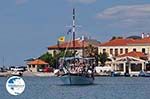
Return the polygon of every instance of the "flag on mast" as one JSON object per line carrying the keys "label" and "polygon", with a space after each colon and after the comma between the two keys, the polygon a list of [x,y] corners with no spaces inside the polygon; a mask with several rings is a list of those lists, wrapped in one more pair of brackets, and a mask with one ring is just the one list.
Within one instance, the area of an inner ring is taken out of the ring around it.
{"label": "flag on mast", "polygon": [[65,36],[62,36],[58,38],[59,43],[60,42],[64,42],[65,40]]}
{"label": "flag on mast", "polygon": [[67,35],[69,35],[72,31],[71,27],[67,32]]}

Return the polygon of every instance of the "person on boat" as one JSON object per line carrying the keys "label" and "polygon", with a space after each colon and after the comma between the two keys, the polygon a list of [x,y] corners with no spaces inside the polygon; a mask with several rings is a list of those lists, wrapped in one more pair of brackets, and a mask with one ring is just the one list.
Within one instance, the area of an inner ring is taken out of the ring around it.
{"label": "person on boat", "polygon": [[70,68],[70,73],[74,73],[72,74],[76,73],[75,70],[75,69],[72,65]]}
{"label": "person on boat", "polygon": [[79,66],[79,60],[77,58],[75,61],[75,65],[76,67]]}

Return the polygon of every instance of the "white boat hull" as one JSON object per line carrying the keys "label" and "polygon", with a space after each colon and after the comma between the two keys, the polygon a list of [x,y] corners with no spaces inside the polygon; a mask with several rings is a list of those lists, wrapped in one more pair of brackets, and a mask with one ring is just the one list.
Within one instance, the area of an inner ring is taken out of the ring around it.
{"label": "white boat hull", "polygon": [[82,75],[73,75],[67,74],[65,75],[64,75],[60,77],[62,81],[65,85],[84,85],[93,84],[94,80],[94,78],[93,77],[89,77]]}

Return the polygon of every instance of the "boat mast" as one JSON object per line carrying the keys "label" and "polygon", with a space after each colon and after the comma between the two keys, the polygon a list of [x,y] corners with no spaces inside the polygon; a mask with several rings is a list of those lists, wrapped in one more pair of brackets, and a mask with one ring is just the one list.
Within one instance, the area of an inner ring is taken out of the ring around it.
{"label": "boat mast", "polygon": [[74,58],[75,56],[75,27],[76,29],[75,22],[75,8],[73,8],[73,23],[71,24],[73,24],[72,28],[73,34],[73,44],[74,54]]}

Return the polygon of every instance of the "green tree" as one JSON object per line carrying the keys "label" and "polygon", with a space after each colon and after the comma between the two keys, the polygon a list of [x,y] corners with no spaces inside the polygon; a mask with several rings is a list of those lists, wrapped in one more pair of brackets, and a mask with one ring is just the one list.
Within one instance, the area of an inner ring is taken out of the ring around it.
{"label": "green tree", "polygon": [[51,54],[47,52],[48,53],[45,53],[38,58],[40,59],[48,63],[49,63],[50,66],[54,68],[58,67],[57,66],[57,60],[58,56],[57,58],[57,53],[53,52],[55,53],[53,53],[54,55]]}
{"label": "green tree", "polygon": [[111,41],[116,39],[118,37],[114,36],[109,40]]}
{"label": "green tree", "polygon": [[114,36],[109,40],[111,41],[117,39],[123,39],[123,37],[119,36],[118,37]]}
{"label": "green tree", "polygon": [[83,51],[83,57],[94,57],[96,62],[96,65],[98,65],[98,48],[93,46],[93,45],[90,44],[86,47],[85,48]]}
{"label": "green tree", "polygon": [[84,50],[84,57],[96,57],[94,56],[98,54],[98,52],[97,48],[93,46],[91,44],[87,46]]}
{"label": "green tree", "polygon": [[104,66],[106,61],[108,60],[108,55],[105,51],[104,53],[100,53],[98,56],[98,60],[101,62],[102,66]]}
{"label": "green tree", "polygon": [[50,64],[51,64],[51,61],[53,57],[52,54],[51,54],[47,52],[48,53],[45,53],[38,58],[40,59]]}
{"label": "green tree", "polygon": [[54,68],[56,68],[55,63],[56,65],[56,59],[51,55],[53,54],[51,54],[47,52],[48,53],[45,53],[38,58],[40,59],[48,63],[49,63],[50,66]]}
{"label": "green tree", "polygon": [[63,50],[59,52],[55,51],[54,50],[53,55],[47,52],[48,53],[45,53],[38,58],[40,59],[48,63],[50,63],[48,64],[54,68],[58,68],[58,61],[60,58],[65,56],[66,57],[70,57],[74,55],[73,51],[66,51],[65,53],[65,50]]}
{"label": "green tree", "polygon": [[74,52],[73,51],[69,51],[61,50],[58,54],[59,58],[62,57],[66,56],[64,57],[70,57],[74,56]]}

